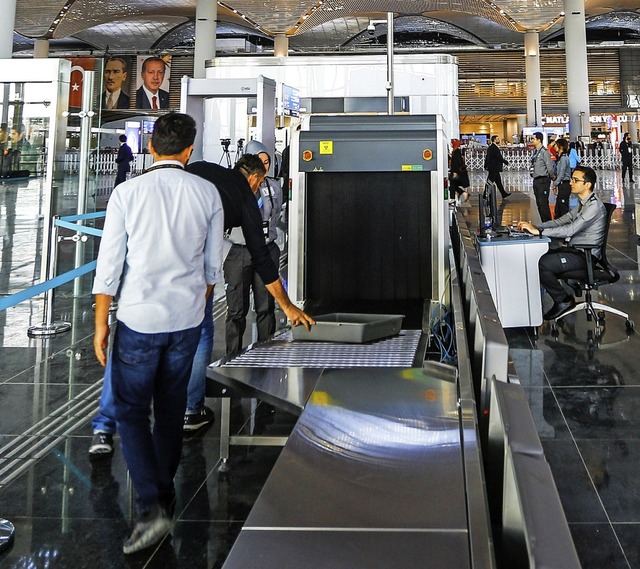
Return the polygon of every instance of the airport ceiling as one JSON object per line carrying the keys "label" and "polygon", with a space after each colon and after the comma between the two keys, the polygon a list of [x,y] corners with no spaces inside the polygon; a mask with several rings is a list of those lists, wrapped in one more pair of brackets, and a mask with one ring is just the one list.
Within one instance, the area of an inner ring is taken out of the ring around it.
{"label": "airport ceiling", "polygon": [[[218,3],[218,54],[242,51],[239,45],[251,45],[252,49],[268,53],[272,50],[274,35],[288,35],[290,52],[373,51],[386,49],[386,13],[394,12],[394,37],[396,49],[425,50],[504,48],[523,46],[523,31],[539,30],[541,46],[556,44],[563,38],[563,0],[226,0]],[[51,55],[122,53],[190,52],[194,47],[196,0],[17,0],[14,40],[14,56],[31,55],[35,39],[49,39]],[[588,45],[640,45],[640,4],[636,0],[585,0]],[[374,32],[367,29],[371,20],[377,21]]]}

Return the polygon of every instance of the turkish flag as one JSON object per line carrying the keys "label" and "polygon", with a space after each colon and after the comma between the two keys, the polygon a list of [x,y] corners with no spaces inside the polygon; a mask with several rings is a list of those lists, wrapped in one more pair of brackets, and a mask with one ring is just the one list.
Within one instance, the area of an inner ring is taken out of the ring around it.
{"label": "turkish flag", "polygon": [[69,100],[69,107],[81,108],[82,104],[82,93],[84,74],[85,71],[90,71],[94,70],[95,62],[95,57],[82,57],[80,58],[69,58],[72,64],[71,70]]}

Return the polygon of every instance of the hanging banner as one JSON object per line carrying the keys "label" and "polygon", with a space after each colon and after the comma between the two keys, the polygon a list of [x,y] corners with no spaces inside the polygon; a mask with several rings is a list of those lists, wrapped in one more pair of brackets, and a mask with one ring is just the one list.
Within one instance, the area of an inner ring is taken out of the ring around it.
{"label": "hanging banner", "polygon": [[82,104],[82,94],[84,75],[84,71],[93,71],[95,66],[95,57],[81,57],[79,58],[67,58],[72,63],[70,79],[69,107],[81,108]]}

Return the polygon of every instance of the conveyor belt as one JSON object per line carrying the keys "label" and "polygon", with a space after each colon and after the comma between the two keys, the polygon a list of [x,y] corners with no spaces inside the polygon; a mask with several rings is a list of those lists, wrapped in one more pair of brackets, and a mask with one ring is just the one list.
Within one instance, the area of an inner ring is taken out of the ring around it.
{"label": "conveyor belt", "polygon": [[322,368],[387,367],[412,367],[421,336],[420,330],[403,330],[396,336],[365,344],[352,344],[325,342],[292,341],[291,331],[287,330],[277,335],[274,339],[258,345],[224,363],[222,367],[246,367],[285,368],[289,367]]}

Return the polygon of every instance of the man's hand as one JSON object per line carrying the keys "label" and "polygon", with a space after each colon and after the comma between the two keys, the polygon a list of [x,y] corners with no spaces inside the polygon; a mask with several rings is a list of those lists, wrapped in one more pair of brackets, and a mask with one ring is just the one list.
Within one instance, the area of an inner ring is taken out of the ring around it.
{"label": "man's hand", "polygon": [[294,305],[289,298],[288,295],[283,286],[281,280],[278,280],[265,285],[268,291],[274,298],[281,308],[291,323],[292,326],[304,325],[307,330],[310,330],[310,326],[315,324],[315,320]]}
{"label": "man's hand", "polygon": [[109,327],[108,322],[109,312],[109,308],[112,300],[111,296],[101,294],[97,294],[95,298],[95,322],[94,349],[96,356],[102,366],[106,366],[106,350],[108,346],[109,336]]}
{"label": "man's hand", "polygon": [[104,368],[106,365],[106,351],[108,344],[110,330],[108,324],[99,325],[96,323],[94,338],[94,351],[99,362]]}
{"label": "man's hand", "polygon": [[293,327],[297,326],[302,325],[309,331],[311,326],[316,324],[315,320],[308,315],[303,311],[291,303],[288,308],[283,310],[288,319]]}
{"label": "man's hand", "polygon": [[534,235],[539,235],[540,233],[539,229],[529,222],[521,221],[519,221],[517,226],[519,230],[524,230]]}

